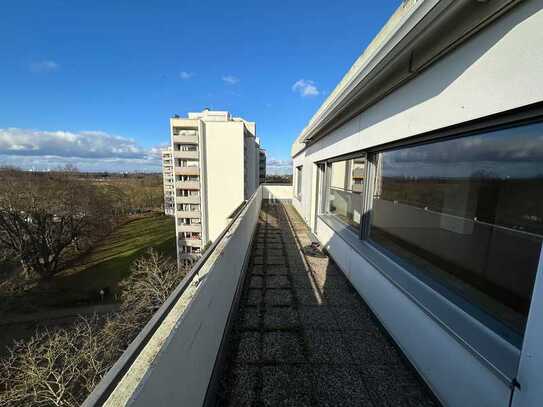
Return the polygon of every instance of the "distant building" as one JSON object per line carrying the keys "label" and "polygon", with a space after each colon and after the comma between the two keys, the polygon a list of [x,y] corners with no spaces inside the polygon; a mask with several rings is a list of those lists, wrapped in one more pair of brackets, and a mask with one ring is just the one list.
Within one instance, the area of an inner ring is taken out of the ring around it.
{"label": "distant building", "polygon": [[173,162],[172,153],[171,148],[166,148],[161,151],[162,165],[163,180],[164,196],[164,213],[170,216],[174,216],[175,210],[175,192],[174,185]]}
{"label": "distant building", "polygon": [[259,142],[256,136],[256,123],[233,117],[226,111],[212,111],[206,110],[196,113],[189,113],[187,118],[174,117],[170,119],[171,133],[171,144],[174,168],[175,212],[178,255],[178,263],[184,265],[191,264],[199,257],[207,243],[215,240],[229,223],[229,217],[243,201],[250,198],[260,183],[260,165],[261,159]]}
{"label": "distant building", "polygon": [[265,182],[266,174],[266,153],[264,149],[259,149],[259,179],[260,177],[259,183],[261,184]]}

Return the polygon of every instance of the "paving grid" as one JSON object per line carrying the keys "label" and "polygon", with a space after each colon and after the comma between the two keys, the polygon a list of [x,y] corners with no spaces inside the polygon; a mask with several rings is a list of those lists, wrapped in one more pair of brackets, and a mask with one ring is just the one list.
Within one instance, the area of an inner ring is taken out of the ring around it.
{"label": "paving grid", "polygon": [[220,378],[219,406],[435,406],[439,404],[381,327],[369,309],[331,259],[321,253],[316,256],[306,255],[304,261],[295,240],[304,248],[311,244],[307,226],[290,204],[263,204],[253,245],[249,267],[236,319],[228,340],[226,363]]}

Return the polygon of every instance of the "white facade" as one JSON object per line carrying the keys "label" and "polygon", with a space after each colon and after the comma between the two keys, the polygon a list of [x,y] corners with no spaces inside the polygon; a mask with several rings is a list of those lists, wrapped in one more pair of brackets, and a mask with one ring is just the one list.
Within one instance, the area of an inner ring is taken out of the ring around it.
{"label": "white facade", "polygon": [[170,120],[171,130],[171,146],[174,162],[176,204],[175,209],[179,264],[189,264],[195,261],[209,242],[214,241],[228,224],[230,216],[243,201],[251,197],[258,186],[258,155],[259,146],[255,135],[256,127],[255,122],[248,122],[240,118],[232,118],[228,112],[206,110],[202,112],[189,113],[187,118],[174,117]]}
{"label": "white facade", "polygon": [[[392,165],[381,159],[385,151],[399,151],[399,156],[411,147],[441,142],[453,136],[470,143],[470,135],[511,128],[518,129],[520,140],[525,140],[527,131],[541,131],[543,92],[543,0],[491,2],[406,1],[318,111],[292,146],[294,185],[293,204],[417,370],[443,404],[450,406],[510,406],[543,406],[542,373],[534,365],[543,366],[543,355],[541,351],[543,310],[536,306],[543,296],[541,265],[531,269],[529,284],[534,284],[532,276],[537,275],[528,316],[521,333],[508,334],[500,321],[487,323],[477,302],[461,298],[457,301],[444,292],[463,289],[466,284],[441,290],[432,278],[420,277],[410,258],[394,255],[372,241],[371,228],[400,222],[398,229],[425,230],[424,222],[431,222],[432,208],[406,209],[400,217],[401,202],[382,203],[380,199],[383,180]],[[346,187],[350,202],[331,196],[330,188],[342,190],[332,163],[338,161],[337,168],[353,158],[368,163],[367,173],[360,175],[362,194]],[[438,230],[454,234],[463,245],[483,223],[477,218],[463,219],[435,212],[440,216]],[[514,276],[519,270],[511,269],[506,281],[495,281],[495,286],[508,292],[526,291],[524,277]],[[541,147],[541,132],[531,145],[513,145],[514,151],[531,151],[530,162],[541,162],[533,153]],[[445,191],[444,208],[449,200],[468,208],[470,196]],[[436,254],[445,262],[462,253],[451,244]],[[521,234],[522,226],[490,226],[510,235]],[[516,318],[504,307],[500,314],[507,323]],[[422,249],[436,253],[435,242],[430,239]],[[536,247],[542,236],[534,231],[529,237]],[[536,225],[542,220],[536,213],[528,215]],[[541,205],[541,188],[533,199]],[[346,213],[347,223],[333,212]],[[410,239],[405,233],[396,238],[403,242]],[[513,251],[509,258],[521,262]],[[476,151],[477,143],[472,143],[469,151]],[[484,292],[479,302],[486,307]],[[445,180],[437,171],[433,176]],[[445,148],[442,156],[452,153]],[[341,204],[353,206],[348,211]],[[458,161],[457,168],[467,165]]]}
{"label": "white facade", "polygon": [[166,148],[161,151],[162,167],[163,182],[164,196],[164,213],[170,216],[174,216],[175,208],[175,188],[174,184],[173,163],[172,152],[170,148]]}

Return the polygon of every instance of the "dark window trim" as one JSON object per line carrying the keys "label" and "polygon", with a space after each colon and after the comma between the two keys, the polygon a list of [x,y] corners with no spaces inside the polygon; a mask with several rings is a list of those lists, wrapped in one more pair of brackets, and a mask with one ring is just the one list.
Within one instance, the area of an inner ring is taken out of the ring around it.
{"label": "dark window trim", "polygon": [[535,104],[480,118],[412,136],[407,138],[373,147],[366,150],[369,153],[375,153],[416,146],[451,139],[468,137],[483,133],[516,127],[533,123],[543,120],[543,102],[539,102]]}
{"label": "dark window trim", "polygon": [[343,154],[343,155],[323,160],[317,163],[332,163],[341,161],[345,161],[358,158],[366,158],[366,150],[359,150],[359,151],[352,153]]}
{"label": "dark window trim", "polygon": [[[368,150],[369,161],[374,165],[380,153],[435,143],[455,139],[465,138],[496,131],[538,123],[543,123],[543,103],[538,103],[533,106],[483,118],[456,126],[452,129],[448,129],[444,131],[437,131],[387,144]],[[391,259],[395,259],[398,263],[403,264],[404,268],[413,274],[433,282],[428,284],[441,294],[451,299],[454,303],[468,311],[483,324],[517,348],[521,348],[523,335],[520,335],[497,319],[472,303],[466,300],[445,285],[416,270],[416,268],[370,238],[372,209],[373,199],[369,201],[365,209],[368,213],[367,219],[368,225],[367,233],[362,239]],[[373,188],[375,182],[374,178],[369,179]],[[492,225],[499,228],[507,228],[500,225]]]}

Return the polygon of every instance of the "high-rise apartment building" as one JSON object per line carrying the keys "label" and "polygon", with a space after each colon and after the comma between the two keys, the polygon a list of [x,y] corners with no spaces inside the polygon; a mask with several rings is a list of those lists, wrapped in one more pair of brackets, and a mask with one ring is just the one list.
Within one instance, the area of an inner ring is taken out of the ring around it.
{"label": "high-rise apartment building", "polygon": [[164,196],[164,213],[170,216],[174,216],[175,198],[174,178],[173,169],[173,160],[171,148],[166,148],[161,151],[162,167],[163,180]]}
{"label": "high-rise apartment building", "polygon": [[260,152],[259,141],[256,137],[256,124],[237,117],[233,117],[226,111],[212,111],[206,110],[196,113],[189,113],[187,119],[176,116],[170,119],[171,133],[171,146],[174,174],[175,208],[178,260],[179,265],[191,264],[199,257],[206,245],[216,239],[228,224],[229,217],[243,201],[250,198],[260,183]]}

